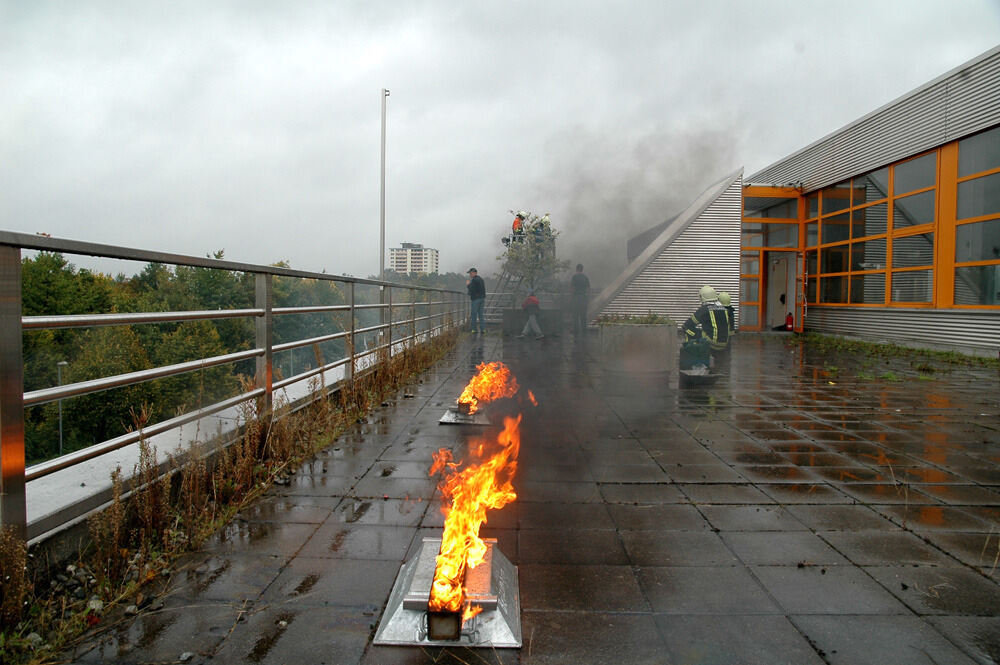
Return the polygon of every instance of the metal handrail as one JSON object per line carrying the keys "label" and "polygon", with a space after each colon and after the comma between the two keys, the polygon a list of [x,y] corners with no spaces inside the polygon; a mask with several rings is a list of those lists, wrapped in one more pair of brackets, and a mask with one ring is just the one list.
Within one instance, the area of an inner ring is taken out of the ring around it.
{"label": "metal handrail", "polygon": [[[77,241],[0,230],[0,465],[3,471],[0,480],[0,525],[14,527],[23,537],[26,532],[26,481],[40,478],[207,416],[258,399],[257,409],[270,410],[274,391],[342,367],[344,383],[372,367],[386,351],[390,357],[400,349],[461,324],[468,312],[468,300],[458,291],[298,270]],[[21,250],[34,250],[246,273],[255,277],[254,306],[249,308],[168,312],[124,312],[64,315],[21,316]],[[251,349],[133,372],[24,392],[22,331],[168,323],[236,318],[254,318],[257,338]],[[24,408],[251,359],[256,361],[256,387],[248,391],[86,448],[25,468],[24,431]],[[281,380],[274,380],[273,354],[340,339],[369,340],[374,336],[377,342],[370,348],[360,349],[349,343],[345,356]],[[341,283],[347,303],[334,305],[271,306],[273,277],[284,277]],[[274,317],[311,313],[346,313],[345,329],[304,339],[273,344]],[[379,286],[385,300],[375,303],[356,303],[355,286]],[[381,311],[382,323],[358,328],[358,311]],[[399,291],[409,292],[408,300],[394,300]]]}

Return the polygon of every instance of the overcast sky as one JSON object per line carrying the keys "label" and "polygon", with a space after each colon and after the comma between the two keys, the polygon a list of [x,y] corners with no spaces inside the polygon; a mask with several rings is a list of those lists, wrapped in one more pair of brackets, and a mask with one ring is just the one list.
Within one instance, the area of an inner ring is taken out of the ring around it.
{"label": "overcast sky", "polygon": [[270,2],[48,2],[0,0],[0,229],[200,256],[222,249],[230,260],[266,264],[285,259],[295,268],[365,276],[378,273],[380,88],[390,88],[387,116],[386,243],[417,242],[441,251],[441,271],[464,271],[472,264],[490,276],[514,208],[551,214],[562,258],[584,262],[599,287],[625,266],[625,240],[686,207],[709,184],[742,166],[747,176],[1000,43],[1000,0],[723,1],[453,0]]}

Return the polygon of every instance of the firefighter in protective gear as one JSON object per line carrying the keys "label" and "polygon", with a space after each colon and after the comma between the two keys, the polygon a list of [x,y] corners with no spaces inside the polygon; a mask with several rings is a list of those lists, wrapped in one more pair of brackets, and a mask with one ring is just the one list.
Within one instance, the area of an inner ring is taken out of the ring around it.
{"label": "firefighter in protective gear", "polygon": [[730,336],[735,334],[735,314],[733,306],[731,304],[731,296],[726,292],[719,292],[718,297],[720,303],[725,309],[727,313],[727,317],[729,326]]}
{"label": "firefighter in protective gear", "polygon": [[512,224],[512,228],[511,241],[514,242],[523,240],[525,229],[524,225],[528,215],[526,212],[520,211],[516,215]]}
{"label": "firefighter in protective gear", "polygon": [[726,309],[719,301],[719,296],[713,287],[707,285],[702,287],[700,291],[701,305],[689,319],[684,323],[683,328],[686,340],[695,340],[699,335],[700,326],[700,336],[707,340],[713,353],[722,352],[727,349],[731,329]]}

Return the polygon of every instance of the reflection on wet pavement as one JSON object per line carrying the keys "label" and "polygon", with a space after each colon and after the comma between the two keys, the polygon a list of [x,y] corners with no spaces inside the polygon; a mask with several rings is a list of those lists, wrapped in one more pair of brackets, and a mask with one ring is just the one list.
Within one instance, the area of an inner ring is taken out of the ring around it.
{"label": "reflection on wet pavement", "polygon": [[[173,575],[166,609],[145,613],[104,641],[77,650],[73,662],[171,662],[189,651],[193,662],[316,662],[402,664],[425,662],[546,663],[621,662],[874,663],[919,661],[899,654],[922,654],[939,663],[992,662],[1000,653],[1000,380],[997,370],[944,366],[916,371],[911,358],[882,358],[873,379],[868,357],[841,351],[824,357],[791,336],[737,335],[728,372],[708,387],[680,388],[675,376],[617,374],[603,370],[597,338],[547,338],[535,344],[491,334],[461,341],[436,367],[295,471],[288,486],[275,488],[214,536]],[[439,536],[442,521],[434,481],[427,476],[432,452],[445,446],[460,457],[475,432],[437,422],[482,360],[503,360],[540,403],[524,414],[516,501],[486,521],[504,554],[521,570],[522,650],[376,648],[370,641],[399,567],[423,536]],[[905,377],[903,382],[877,378],[883,372]]]}

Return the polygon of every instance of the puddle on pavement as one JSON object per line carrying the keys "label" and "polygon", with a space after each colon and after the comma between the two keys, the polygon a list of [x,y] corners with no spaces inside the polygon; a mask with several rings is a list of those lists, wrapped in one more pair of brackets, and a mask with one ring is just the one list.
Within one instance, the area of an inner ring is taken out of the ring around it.
{"label": "puddle on pavement", "polygon": [[368,511],[371,507],[371,502],[366,501],[364,502],[356,502],[352,505],[346,506],[340,510],[345,513],[344,520],[347,523],[354,523],[361,519]]}
{"label": "puddle on pavement", "polygon": [[280,613],[268,632],[260,637],[247,655],[248,660],[255,662],[260,662],[265,659],[268,654],[283,634],[296,615],[293,612],[285,611]]}
{"label": "puddle on pavement", "polygon": [[304,595],[310,591],[320,579],[320,576],[316,574],[310,574],[305,577],[293,591],[293,595]]}

